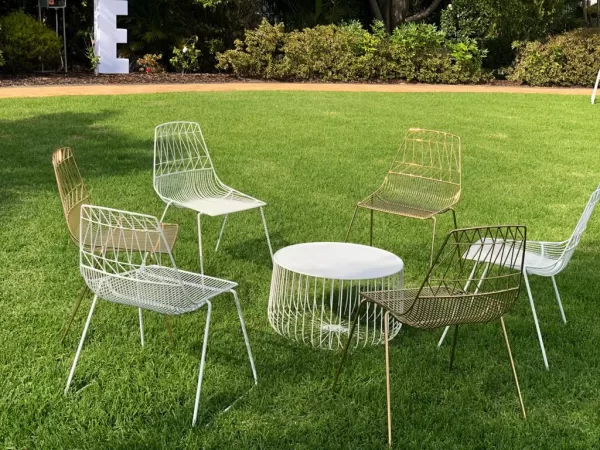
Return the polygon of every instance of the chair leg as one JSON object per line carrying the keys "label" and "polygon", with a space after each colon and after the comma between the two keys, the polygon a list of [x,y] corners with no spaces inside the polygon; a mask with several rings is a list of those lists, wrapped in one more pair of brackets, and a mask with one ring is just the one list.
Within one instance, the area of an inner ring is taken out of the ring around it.
{"label": "chair leg", "polygon": [[344,242],[347,242],[349,237],[349,235],[353,225],[357,212],[358,208],[358,204],[355,208],[350,224],[345,238]]}
{"label": "chair leg", "polygon": [[508,353],[517,392],[524,420],[526,418],[526,413],[522,396],[521,392],[514,362],[506,329],[503,317],[500,317],[501,326],[503,332]]}
{"label": "chair leg", "polygon": [[431,217],[433,221],[433,225],[432,240],[430,258],[430,268],[433,264],[433,259],[434,255],[435,243],[436,229],[437,221],[435,216]]}
{"label": "chair leg", "polygon": [[219,247],[222,236],[224,232],[225,227],[228,216],[228,214],[226,214],[223,220],[222,226],[219,234],[215,249],[215,252],[217,252]]}
{"label": "chair leg", "polygon": [[445,339],[446,336],[450,328],[450,326],[446,326],[438,342],[437,347],[440,348]]}
{"label": "chair leg", "polygon": [[388,446],[391,447],[392,445],[392,427],[391,404],[390,372],[389,353],[389,343],[388,339],[389,335],[389,314],[387,311],[384,316],[384,328],[385,350],[386,383],[386,391],[387,413],[388,435]]}
{"label": "chair leg", "polygon": [[453,343],[451,353],[450,363],[449,370],[452,370],[455,356],[455,350],[457,341],[458,331],[458,325],[455,325],[453,340]]}
{"label": "chair leg", "polygon": [[205,327],[204,334],[204,338],[201,357],[199,372],[195,402],[193,415],[192,426],[195,426],[197,421],[199,403],[202,383],[204,372],[206,355],[207,351],[207,347],[209,332],[210,321],[212,306],[211,302],[207,302],[207,314]]}
{"label": "chair leg", "polygon": [[263,207],[260,207],[260,212],[262,219],[263,224],[265,231],[268,246],[271,258],[272,260],[273,256],[273,252],[269,234],[266,221],[264,212]]}
{"label": "chair leg", "polygon": [[524,268],[523,273],[524,278],[529,299],[535,326],[537,333],[540,346],[544,362],[546,369],[549,370],[549,366],[541,332],[537,315],[534,303],[528,278],[526,268]]}
{"label": "chair leg", "polygon": [[89,288],[86,283],[81,291],[77,301],[76,302],[70,318],[65,329],[62,334],[60,342],[62,345],[68,333],[79,308],[84,297],[88,292],[90,292]]}
{"label": "chair leg", "polygon": [[372,208],[370,211],[370,244],[368,245],[372,246],[373,244],[373,233],[374,215],[374,211]]}
{"label": "chair leg", "polygon": [[91,320],[97,301],[97,295],[94,295],[94,297],[83,331],[70,372],[68,378],[64,393],[66,395],[68,391],[74,375],[76,367],[86,336]]}
{"label": "chair leg", "polygon": [[164,219],[168,210],[171,205],[171,203],[167,203],[167,204],[160,219],[160,221],[161,223]]}
{"label": "chair leg", "polygon": [[203,252],[202,245],[201,224],[201,215],[199,212],[197,215],[198,242],[199,253],[200,265],[201,275],[204,275],[203,264]]}
{"label": "chair leg", "polygon": [[560,296],[554,276],[551,277],[552,280],[554,289],[559,307],[562,318],[564,323],[566,324],[567,322],[566,317],[561,300]]}
{"label": "chair leg", "polygon": [[139,324],[140,328],[140,332],[141,346],[143,347],[145,343],[144,337],[143,320],[142,313],[142,309],[140,308],[138,308]]}
{"label": "chair leg", "polygon": [[351,341],[357,324],[360,311],[362,308],[364,303],[362,300],[358,307],[356,310],[350,329],[347,342],[346,343],[343,350],[341,359],[338,367],[335,374],[334,379],[332,386],[332,390],[335,390],[339,377],[341,373],[342,367],[347,357],[348,352]]}
{"label": "chair leg", "polygon": [[455,210],[453,208],[449,208],[449,209],[452,213],[454,226],[454,229],[458,229],[457,221],[456,216]]}
{"label": "chair leg", "polygon": [[239,300],[238,296],[235,290],[229,291],[233,294],[236,307],[238,314],[243,335],[248,355],[255,384],[257,384],[257,375],[254,361],[249,340],[246,329],[241,306]]}

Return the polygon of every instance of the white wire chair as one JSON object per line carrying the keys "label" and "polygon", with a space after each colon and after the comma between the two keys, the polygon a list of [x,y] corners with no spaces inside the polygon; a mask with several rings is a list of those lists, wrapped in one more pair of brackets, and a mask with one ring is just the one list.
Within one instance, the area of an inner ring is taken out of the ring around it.
{"label": "white wire chair", "polygon": [[406,217],[433,221],[432,241],[430,256],[430,265],[433,261],[435,242],[437,215],[450,211],[453,217],[454,228],[458,228],[453,206],[458,202],[461,192],[461,137],[444,132],[410,127],[403,141],[382,184],[378,189],[356,205],[346,236],[347,241],[359,207],[370,210],[370,246],[373,242],[373,212],[378,211]]}
{"label": "white wire chair", "polygon": [[156,192],[166,204],[161,220],[162,221],[171,205],[197,211],[198,241],[201,273],[204,273],[201,228],[201,215],[216,216],[225,216],[220,231],[215,250],[217,252],[224,231],[228,215],[234,213],[259,208],[271,257],[273,253],[263,208],[267,204],[238,191],[224,184],[217,176],[198,122],[180,122],[163,123],[155,128],[153,185]]}
{"label": "white wire chair", "polygon": [[227,291],[233,294],[255,384],[257,383],[257,376],[240,304],[235,288],[237,283],[177,269],[168,243],[158,220],[152,216],[83,204],[81,208],[80,231],[80,271],[89,289],[95,294],[68,378],[64,393],[68,392],[98,298],[117,303],[138,308],[140,329],[143,346],[144,339],[142,309],[153,311],[166,315],[179,315],[206,307],[207,313],[192,424],[196,425],[206,355],[212,306],[210,299]]}
{"label": "white wire chair", "polygon": [[[536,275],[551,278],[563,323],[567,322],[565,313],[555,279],[555,276],[565,269],[578,245],[596,205],[600,199],[600,185],[593,191],[572,234],[567,240],[561,242],[527,241],[524,259],[523,275],[532,313],[545,367],[549,371],[549,365],[529,282],[528,275]],[[448,330],[447,326],[439,341],[438,347],[442,344]]]}

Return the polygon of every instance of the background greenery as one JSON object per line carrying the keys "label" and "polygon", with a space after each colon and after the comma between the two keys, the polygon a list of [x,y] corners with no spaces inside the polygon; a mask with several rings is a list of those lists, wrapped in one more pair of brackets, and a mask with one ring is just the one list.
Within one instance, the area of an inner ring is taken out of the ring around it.
{"label": "background greenery", "polygon": [[[215,71],[216,53],[233,48],[235,40],[243,38],[245,30],[255,30],[264,18],[273,24],[284,23],[287,32],[322,25],[340,25],[350,22],[358,23],[365,29],[369,29],[375,21],[380,21],[386,33],[392,35],[397,27],[413,22],[434,24],[444,34],[447,47],[459,44],[478,48],[482,57],[483,67],[494,71],[494,75],[504,78],[516,55],[513,41],[536,41],[579,27],[599,27],[600,23],[597,5],[586,7],[590,0],[313,0],[149,0],[129,2],[129,15],[118,19],[118,25],[128,29],[128,44],[119,45],[119,53],[131,60],[131,71],[139,71],[134,61],[148,54],[164,55],[160,63],[173,70],[177,70],[170,61],[175,48],[180,48],[193,37],[198,37],[197,47],[201,54],[196,71]],[[90,68],[90,58],[86,52],[90,44],[88,35],[93,27],[93,0],[69,0],[67,7],[68,60],[79,67]],[[37,18],[37,0],[6,0],[0,4],[0,17],[20,9]],[[55,23],[54,10],[43,10],[43,21],[52,29]],[[20,71],[32,71],[29,66],[21,66]],[[437,58],[432,58],[432,64],[438,64]],[[9,64],[5,70],[13,70]]]}
{"label": "background greenery", "polygon": [[[225,296],[215,300],[199,427],[190,427],[205,312],[179,318],[173,322],[176,341],[171,344],[161,316],[146,313],[146,347],[140,348],[136,310],[103,302],[97,307],[69,396],[61,395],[90,302],[86,300],[64,345],[59,344],[59,335],[81,286],[77,250],[68,238],[50,159],[53,149],[71,145],[96,204],[159,215],[164,206],[152,189],[152,138],[155,125],[172,120],[200,121],[219,175],[227,183],[267,202],[266,215],[275,249],[305,241],[343,240],[355,203],[378,186],[404,134],[411,125],[446,130],[463,137],[463,194],[456,210],[460,226],[506,223],[526,223],[530,239],[563,240],[570,234],[600,176],[595,130],[600,114],[585,97],[492,94],[275,93],[241,92],[0,100],[0,131],[2,139],[0,178],[0,444],[8,448],[386,448],[385,384],[383,346],[354,351],[342,376],[340,393],[332,394],[329,388],[340,353],[316,350],[287,341],[270,329],[266,314],[272,268],[257,211],[232,216],[218,254],[206,245],[205,266],[207,273],[237,281],[257,365],[260,384],[244,396],[225,414],[218,413],[252,386],[232,299]],[[600,219],[597,210],[568,268],[557,278],[569,323],[561,322],[550,280],[532,277],[532,286],[552,369],[545,372],[525,292],[506,319],[528,413],[527,422],[521,416],[499,324],[466,326],[459,337],[454,371],[448,372],[450,345],[435,349],[441,330],[429,332],[404,329],[391,345],[394,425],[396,448],[595,448],[600,440],[598,322]],[[421,281],[429,258],[430,223],[378,214],[375,218],[375,244],[400,255],[406,263],[407,284]],[[198,270],[195,215],[175,208],[166,218],[182,226],[174,257],[183,269]],[[368,214],[360,214],[351,237],[354,242],[368,242]],[[205,243],[215,242],[221,221],[203,221]],[[439,238],[452,226],[450,216],[439,222]]]}

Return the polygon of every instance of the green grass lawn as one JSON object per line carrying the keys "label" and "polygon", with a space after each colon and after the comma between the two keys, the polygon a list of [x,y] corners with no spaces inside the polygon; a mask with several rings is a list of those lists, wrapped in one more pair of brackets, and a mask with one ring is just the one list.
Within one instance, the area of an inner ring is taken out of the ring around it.
{"label": "green grass lawn", "polygon": [[[59,146],[71,146],[96,204],[160,215],[164,206],[152,188],[153,128],[160,123],[180,119],[200,122],[218,173],[226,183],[267,202],[266,215],[275,249],[299,242],[343,239],[356,202],[378,187],[407,128],[413,126],[449,131],[463,138],[463,195],[456,208],[460,226],[518,223],[527,225],[529,239],[566,240],[600,178],[599,109],[591,106],[587,97],[496,94],[261,93],[241,92],[0,100],[0,444],[8,448],[271,448],[275,449],[386,448],[384,346],[353,351],[342,375],[339,393],[329,389],[340,353],[313,349],[285,340],[272,330],[266,318],[271,266],[258,211],[231,215],[220,251],[213,251],[220,224],[218,219],[204,219],[205,273],[237,281],[258,371],[259,385],[250,391],[251,377],[232,299],[225,295],[215,300],[198,427],[190,427],[205,316],[204,311],[173,319],[175,342],[170,341],[161,316],[146,313],[146,347],[140,348],[136,310],[101,301],[97,307],[69,395],[62,393],[90,303],[86,299],[63,346],[58,339],[82,284],[78,269],[78,252],[67,235],[51,163],[51,152]],[[529,419],[522,420],[499,323],[464,327],[459,337],[454,371],[448,371],[450,340],[439,350],[435,347],[441,331],[402,330],[391,346],[394,431],[397,448],[597,448],[600,444],[600,358],[599,354],[600,218],[596,212],[568,268],[557,279],[569,323],[562,324],[549,279],[531,278],[551,368],[548,373],[544,368],[525,291],[506,319]],[[429,258],[430,222],[375,215],[375,245],[396,253],[405,261],[407,285],[422,281]],[[197,241],[194,212],[171,208],[166,219],[182,226],[174,257],[181,268],[198,271]],[[368,213],[359,214],[351,240],[368,242]],[[439,220],[438,239],[452,227],[449,214]],[[240,396],[240,400],[225,415],[219,412]]]}

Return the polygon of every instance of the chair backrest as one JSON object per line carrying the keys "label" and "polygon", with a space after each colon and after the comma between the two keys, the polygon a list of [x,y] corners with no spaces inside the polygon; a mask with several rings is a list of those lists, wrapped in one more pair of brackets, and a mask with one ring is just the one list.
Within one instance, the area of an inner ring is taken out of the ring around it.
{"label": "chair backrest", "polygon": [[432,328],[455,324],[486,322],[499,318],[509,310],[519,295],[526,242],[526,226],[494,226],[453,230],[446,238],[425,279],[414,302],[408,310],[406,315],[421,328]]}
{"label": "chair backrest", "polygon": [[596,205],[600,199],[600,183],[597,188],[593,191],[573,232],[567,243],[561,259],[561,269],[565,267],[571,258],[585,230]]}
{"label": "chair backrest", "polygon": [[[87,284],[95,294],[106,300],[163,312],[172,312],[173,304],[185,298],[185,290],[171,252],[170,247],[157,217],[84,204],[81,208],[80,231],[80,271]],[[169,273],[177,277],[166,277],[156,268],[168,267],[175,269]]]}
{"label": "chair backrest", "polygon": [[71,148],[59,148],[52,154],[52,162],[54,169],[61,201],[65,218],[71,239],[77,244],[79,243],[79,234],[80,208],[83,203],[90,203],[90,195],[81,176],[72,152]]}
{"label": "chair backrest", "polygon": [[194,122],[168,122],[155,127],[154,148],[154,169],[153,173],[154,187],[159,196],[170,199],[177,196],[180,191],[188,189],[192,186],[209,186],[218,180],[199,124]]}
{"label": "chair backrest", "polygon": [[445,132],[412,128],[407,133],[386,177],[384,184],[406,203],[427,208],[438,209],[451,206],[459,200],[461,191],[461,141],[459,137]]}

